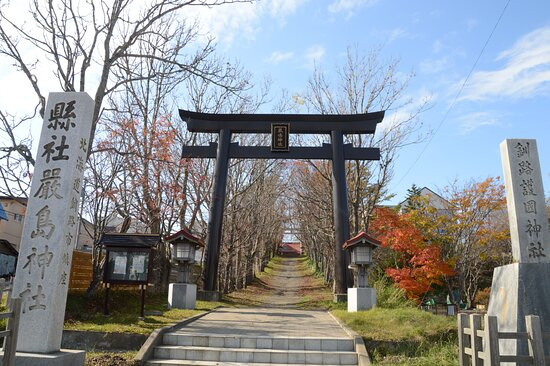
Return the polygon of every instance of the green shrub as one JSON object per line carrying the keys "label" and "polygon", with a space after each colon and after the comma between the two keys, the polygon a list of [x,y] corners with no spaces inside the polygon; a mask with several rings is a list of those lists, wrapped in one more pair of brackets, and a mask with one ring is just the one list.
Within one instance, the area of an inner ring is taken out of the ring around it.
{"label": "green shrub", "polygon": [[383,308],[388,308],[390,309],[406,307],[413,307],[416,305],[410,300],[406,298],[405,292],[401,289],[396,287],[386,278],[382,278],[374,283],[374,288],[376,289],[377,297],[377,306]]}

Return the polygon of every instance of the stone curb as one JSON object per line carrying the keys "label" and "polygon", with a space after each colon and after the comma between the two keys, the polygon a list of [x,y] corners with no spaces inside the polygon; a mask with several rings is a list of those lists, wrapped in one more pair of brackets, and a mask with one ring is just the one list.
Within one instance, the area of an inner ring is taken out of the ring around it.
{"label": "stone curb", "polygon": [[369,356],[362,336],[347,326],[335,316],[330,312],[327,313],[350,335],[354,340],[355,349],[358,356],[358,366],[371,366],[372,364]]}
{"label": "stone curb", "polygon": [[119,350],[130,351],[139,350],[148,337],[147,335],[141,334],[114,332],[85,331],[71,330],[65,330],[63,331],[61,348],[68,349],[80,349],[88,351],[101,350]]}
{"label": "stone curb", "polygon": [[150,359],[154,352],[154,348],[162,343],[162,340],[165,333],[170,332],[180,327],[188,324],[203,317],[216,309],[212,309],[214,310],[207,311],[185,319],[177,324],[167,326],[154,330],[149,336],[138,352],[134,359],[140,365],[145,365],[145,362]]}

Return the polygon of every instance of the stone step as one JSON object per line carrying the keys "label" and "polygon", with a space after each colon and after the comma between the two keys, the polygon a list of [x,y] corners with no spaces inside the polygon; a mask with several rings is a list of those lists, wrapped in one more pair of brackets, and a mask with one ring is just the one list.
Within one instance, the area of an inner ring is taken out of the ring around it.
{"label": "stone step", "polygon": [[227,348],[266,349],[285,350],[305,350],[328,351],[354,351],[354,343],[352,339],[348,338],[291,337],[273,337],[257,336],[227,335],[195,334],[176,332],[171,332],[164,335],[163,342],[166,345],[191,346]]}
{"label": "stone step", "polygon": [[318,364],[349,365],[357,365],[358,360],[356,352],[334,351],[290,350],[285,350],[248,348],[225,348],[211,347],[189,346],[155,346],[154,357],[160,359],[184,360],[207,361],[228,362],[262,363],[297,364]]}
{"label": "stone step", "polygon": [[[176,360],[156,359],[152,359],[154,360],[147,361],[146,365],[151,366],[223,366],[262,366],[266,366],[266,363],[250,363],[228,362],[204,361],[198,361]],[[335,364],[311,364],[308,366],[340,366]],[[288,363],[276,364],[270,363],[269,366],[288,366]]]}

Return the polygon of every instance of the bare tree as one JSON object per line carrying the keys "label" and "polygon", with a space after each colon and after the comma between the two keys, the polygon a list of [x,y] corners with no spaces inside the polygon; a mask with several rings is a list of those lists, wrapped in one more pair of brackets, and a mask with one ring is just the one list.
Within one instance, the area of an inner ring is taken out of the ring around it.
{"label": "bare tree", "polygon": [[[387,121],[378,126],[375,135],[351,135],[346,137],[347,142],[357,147],[380,147],[381,157],[379,161],[351,161],[346,163],[348,191],[348,202],[351,216],[350,231],[352,235],[362,230],[367,231],[374,207],[390,196],[387,187],[392,178],[395,160],[400,150],[408,144],[418,142],[422,137],[418,134],[422,125],[419,120],[419,116],[428,106],[428,100],[415,100],[404,95],[406,89],[413,75],[398,76],[399,59],[393,59],[386,61],[381,60],[381,49],[376,49],[364,56],[357,48],[348,48],[345,63],[337,67],[334,80],[320,68],[315,69],[301,98],[308,111],[323,114],[357,114],[385,110]],[[323,185],[317,185],[319,189],[323,189],[323,196],[330,197],[332,182],[328,163],[310,163],[312,168],[311,173],[326,181]],[[311,221],[305,222],[304,233],[326,232],[326,225],[332,223],[326,216],[317,221],[317,228],[313,230]],[[314,211],[307,213],[303,212],[304,217],[312,218],[321,213],[327,215],[331,210],[331,202],[322,202],[324,208],[310,207]],[[301,193],[307,199],[322,195],[310,191]],[[334,254],[334,249],[321,251],[327,253],[332,262]],[[308,184],[306,171],[302,171],[301,176],[307,180],[300,185]],[[316,143],[329,142],[324,136]],[[334,246],[333,240],[326,240],[327,245]],[[319,246],[318,242],[305,245]],[[303,237],[309,244],[311,239]],[[303,211],[307,205],[300,207]]]}
{"label": "bare tree", "polygon": [[[103,111],[105,99],[111,94],[121,90],[126,84],[136,81],[155,78],[157,74],[142,74],[135,72],[134,66],[154,61],[170,66],[170,73],[186,76],[193,75],[232,91],[232,86],[225,84],[227,69],[215,69],[205,66],[214,49],[214,44],[210,41],[203,44],[194,43],[191,51],[190,44],[196,40],[196,25],[182,20],[181,13],[184,9],[195,6],[215,6],[229,3],[250,2],[250,0],[155,0],[144,2],[140,8],[131,0],[84,0],[80,1],[66,0],[33,0],[29,6],[27,22],[22,23],[16,20],[9,3],[0,4],[0,56],[7,57],[18,72],[25,76],[36,97],[38,114],[43,117],[45,112],[46,94],[44,81],[38,78],[37,69],[49,69],[58,81],[61,91],[87,91],[94,99],[93,123],[88,147],[92,148],[97,124]],[[15,139],[14,130],[24,119],[14,123],[3,123],[2,132],[11,138],[1,140],[7,142],[0,150],[11,154],[2,156],[5,160],[12,159],[3,166],[15,163],[13,153],[18,153],[23,165],[34,166],[34,160],[27,147],[29,143]],[[158,47],[156,53],[145,52],[143,45],[150,41],[152,33],[158,33],[160,42],[170,47]],[[3,116],[7,116],[8,106],[0,106]],[[15,177],[8,177],[5,181],[6,185],[11,185],[10,180]]]}

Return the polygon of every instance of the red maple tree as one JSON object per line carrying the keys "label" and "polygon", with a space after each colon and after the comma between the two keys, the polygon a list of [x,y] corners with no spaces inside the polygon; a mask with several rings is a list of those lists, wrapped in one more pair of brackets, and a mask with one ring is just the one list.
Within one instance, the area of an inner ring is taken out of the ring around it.
{"label": "red maple tree", "polygon": [[413,221],[409,219],[408,214],[400,214],[393,209],[385,208],[378,208],[375,218],[371,225],[371,229],[382,243],[382,247],[389,247],[397,253],[397,260],[394,267],[385,269],[387,275],[392,278],[396,285],[404,290],[408,298],[412,299],[418,302],[422,299],[423,295],[432,289],[432,286],[442,284],[443,276],[448,276],[453,274],[451,267],[442,259],[440,247],[425,240],[420,230],[415,226]]}

